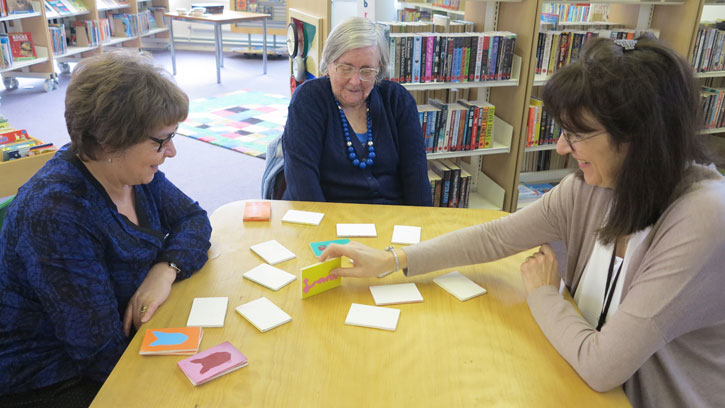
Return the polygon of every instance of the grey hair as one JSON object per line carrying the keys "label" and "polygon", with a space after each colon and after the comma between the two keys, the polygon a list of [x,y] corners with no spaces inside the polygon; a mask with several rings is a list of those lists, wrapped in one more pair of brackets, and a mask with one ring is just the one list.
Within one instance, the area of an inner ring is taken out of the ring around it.
{"label": "grey hair", "polygon": [[331,32],[326,41],[322,54],[320,68],[321,75],[327,75],[329,71],[329,64],[334,62],[345,53],[354,49],[375,46],[377,47],[379,70],[376,80],[379,81],[387,76],[389,53],[388,45],[385,39],[384,32],[381,26],[362,17],[351,17],[338,24]]}

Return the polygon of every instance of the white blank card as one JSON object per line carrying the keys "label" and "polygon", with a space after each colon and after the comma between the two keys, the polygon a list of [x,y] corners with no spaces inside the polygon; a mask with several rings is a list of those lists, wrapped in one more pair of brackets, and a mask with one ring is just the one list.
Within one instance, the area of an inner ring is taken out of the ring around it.
{"label": "white blank card", "polygon": [[396,330],[400,313],[400,309],[372,306],[352,303],[344,324],[373,328],[394,331]]}
{"label": "white blank card", "polygon": [[477,296],[487,293],[486,289],[480,286],[456,270],[447,274],[434,278],[433,281],[442,288],[459,299],[461,301],[465,301]]}
{"label": "white blank card", "polygon": [[270,265],[263,263],[244,273],[243,276],[247,279],[273,290],[276,291],[297,279],[295,275],[292,274]]}
{"label": "white blank card", "polygon": [[203,298],[195,298],[193,302],[187,323],[187,326],[192,327],[223,327],[227,309],[228,299],[227,297],[207,297]]}
{"label": "white blank card", "polygon": [[250,249],[272,266],[273,265],[295,258],[296,255],[276,240],[272,240],[251,246]]}
{"label": "white blank card", "polygon": [[370,290],[376,305],[380,306],[384,305],[408,303],[416,303],[423,302],[423,298],[416,286],[415,283],[405,283],[401,284],[382,285],[374,286],[369,286]]}
{"label": "white blank card", "polygon": [[265,297],[260,298],[237,307],[235,310],[262,332],[265,332],[288,322],[291,321],[291,317],[275,304]]}

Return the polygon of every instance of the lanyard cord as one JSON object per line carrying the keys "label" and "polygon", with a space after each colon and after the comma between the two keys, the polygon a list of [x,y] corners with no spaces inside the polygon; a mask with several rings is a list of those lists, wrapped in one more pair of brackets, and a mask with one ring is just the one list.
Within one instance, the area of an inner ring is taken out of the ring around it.
{"label": "lanyard cord", "polygon": [[615,243],[609,266],[606,284],[604,294],[603,305],[596,330],[599,332],[605,321],[612,301],[614,292],[624,261],[621,262],[615,276],[610,288],[610,282],[612,278],[612,274],[616,257],[616,241]]}

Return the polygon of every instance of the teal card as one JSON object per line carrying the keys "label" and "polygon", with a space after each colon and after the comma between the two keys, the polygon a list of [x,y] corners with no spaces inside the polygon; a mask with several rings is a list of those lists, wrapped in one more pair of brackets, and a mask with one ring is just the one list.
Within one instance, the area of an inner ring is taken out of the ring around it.
{"label": "teal card", "polygon": [[330,244],[334,243],[343,245],[348,243],[351,241],[348,239],[335,239],[337,240],[332,240],[316,242],[310,243],[310,246],[315,256],[319,257],[326,248]]}

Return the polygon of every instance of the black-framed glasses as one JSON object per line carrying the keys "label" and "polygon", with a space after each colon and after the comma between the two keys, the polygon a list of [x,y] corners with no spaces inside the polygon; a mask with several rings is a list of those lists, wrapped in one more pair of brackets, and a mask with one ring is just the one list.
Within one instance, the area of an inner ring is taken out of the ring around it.
{"label": "black-framed glasses", "polygon": [[173,139],[176,134],[176,130],[170,134],[166,137],[162,139],[154,137],[149,137],[149,139],[159,144],[157,151],[157,152],[161,152],[162,149]]}
{"label": "black-framed glasses", "polygon": [[571,150],[575,151],[573,144],[607,133],[607,131],[605,130],[592,134],[584,136],[579,135],[574,133],[570,133],[567,131],[562,129],[561,133],[561,137],[563,137],[568,144]]}
{"label": "black-framed glasses", "polygon": [[359,79],[366,82],[373,81],[376,79],[379,72],[379,68],[372,68],[368,67],[359,69],[359,70],[352,66],[347,64],[339,63],[335,63],[335,72],[342,77],[347,79],[352,78],[355,74],[357,72]]}

